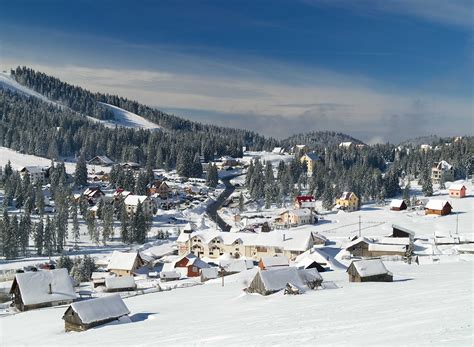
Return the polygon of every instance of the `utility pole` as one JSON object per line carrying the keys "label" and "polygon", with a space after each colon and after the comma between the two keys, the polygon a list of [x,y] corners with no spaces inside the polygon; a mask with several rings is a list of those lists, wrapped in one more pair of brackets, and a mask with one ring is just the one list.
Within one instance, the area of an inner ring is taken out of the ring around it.
{"label": "utility pole", "polygon": [[456,235],[458,235],[458,211],[456,211]]}
{"label": "utility pole", "polygon": [[361,236],[361,217],[359,214],[359,239]]}

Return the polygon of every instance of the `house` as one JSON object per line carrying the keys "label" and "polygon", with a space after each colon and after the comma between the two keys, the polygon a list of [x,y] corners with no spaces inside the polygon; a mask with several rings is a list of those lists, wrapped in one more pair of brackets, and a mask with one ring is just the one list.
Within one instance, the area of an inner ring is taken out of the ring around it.
{"label": "house", "polygon": [[190,253],[180,259],[174,263],[174,268],[181,272],[184,276],[191,277],[199,277],[201,274],[201,270],[205,268],[209,268],[211,266],[205,262],[191,253]]}
{"label": "house", "polygon": [[466,195],[466,188],[464,184],[460,183],[454,183],[450,185],[448,190],[449,192],[449,196],[453,198],[464,198]]}
{"label": "house", "polygon": [[46,184],[46,180],[48,171],[48,167],[32,166],[27,166],[20,168],[18,171],[22,177],[28,176],[32,184],[39,184],[43,185]]}
{"label": "house", "polygon": [[88,163],[88,164],[95,165],[106,166],[110,166],[114,164],[114,161],[104,155],[105,156],[96,156],[89,160]]}
{"label": "house", "polygon": [[91,275],[91,279],[93,283],[93,287],[95,288],[99,286],[105,286],[105,278],[114,276],[114,274],[109,272],[102,271],[100,272],[93,272]]}
{"label": "house", "polygon": [[73,286],[73,282],[66,269],[58,269],[56,270],[44,270],[33,272],[17,273],[14,279],[10,291],[12,295],[12,301],[14,306],[21,311],[25,311],[43,307],[48,307],[72,303],[77,298]]}
{"label": "house", "polygon": [[323,279],[319,273],[315,268],[307,269],[298,269],[294,267],[285,267],[281,268],[276,268],[263,271],[259,270],[254,277],[249,286],[245,289],[249,293],[257,293],[263,295],[269,295],[277,292],[285,288],[289,284],[302,290],[303,288],[316,289],[322,284]]}
{"label": "house", "polygon": [[135,171],[140,170],[140,164],[133,162],[125,162],[120,164],[122,168],[126,169],[135,170]]}
{"label": "house", "polygon": [[136,289],[136,286],[134,278],[130,276],[126,276],[128,277],[109,277],[105,278],[105,287],[107,292],[133,291]]}
{"label": "house", "polygon": [[248,270],[253,268],[254,264],[252,260],[242,259],[228,259],[224,260],[220,260],[219,262],[219,266],[224,272],[227,275],[233,274]]}
{"label": "house", "polygon": [[393,277],[392,273],[388,271],[383,263],[380,259],[371,259],[369,260],[361,260],[353,261],[347,270],[349,277],[349,282],[393,282]]}
{"label": "house", "polygon": [[115,192],[113,193],[113,197],[115,201],[120,201],[118,200],[124,199],[128,196],[132,194],[131,193],[130,191],[127,191],[122,188],[117,188]]}
{"label": "house", "polygon": [[432,146],[428,144],[421,144],[420,147],[420,151],[426,152],[432,149]]}
{"label": "house", "polygon": [[309,257],[306,257],[294,265],[298,269],[309,269],[314,268],[319,272],[325,272],[326,270],[326,268],[324,267],[319,263],[315,260],[314,260]]}
{"label": "house", "polygon": [[391,237],[394,238],[409,238],[411,242],[413,242],[415,234],[415,232],[407,228],[396,224],[392,224],[392,233]]}
{"label": "house", "polygon": [[163,271],[159,273],[160,281],[164,282],[169,281],[179,280],[181,276],[181,275],[179,272],[175,271]]}
{"label": "house", "polygon": [[116,251],[114,251],[110,259],[107,267],[108,271],[114,273],[118,276],[132,276],[134,271],[135,271],[145,264],[138,252],[133,252],[127,253]]}
{"label": "house", "polygon": [[434,163],[431,170],[431,177],[433,184],[440,184],[442,177],[445,181],[449,181],[453,180],[454,176],[454,167],[445,161],[443,159],[442,161]]}
{"label": "house", "polygon": [[145,195],[134,195],[130,194],[124,199],[125,208],[128,214],[132,214],[136,213],[139,203],[141,204],[143,213],[147,216],[152,216],[154,213],[155,205],[152,199]]}
{"label": "house", "polygon": [[345,248],[347,252],[349,252],[352,257],[370,257],[371,255],[369,251],[369,246],[373,242],[364,237],[361,237],[356,239],[348,244],[347,244]]}
{"label": "house", "polygon": [[171,189],[167,183],[166,182],[162,182],[158,187],[156,191],[157,194],[163,199],[167,199],[171,193]]}
{"label": "house", "polygon": [[308,146],[307,146],[303,144],[299,144],[301,145],[296,145],[293,147],[291,149],[292,154],[299,154],[304,153],[308,150]]}
{"label": "house", "polygon": [[339,209],[350,212],[355,211],[359,209],[359,198],[352,192],[343,192],[340,198],[336,199],[336,208]]}
{"label": "house", "polygon": [[242,257],[259,261],[261,257],[282,256],[292,259],[314,246],[316,241],[314,234],[311,230],[300,230],[296,229],[286,230],[274,230],[270,232],[255,233],[243,232],[221,232],[208,229],[195,231],[189,234],[181,232],[177,240],[179,255],[185,255],[191,252],[200,257],[218,258],[224,255],[237,259]]}
{"label": "house", "polygon": [[130,312],[120,296],[121,295],[116,294],[114,295],[106,296],[78,302],[72,303],[65,312],[62,318],[65,322],[65,332],[74,331],[80,332],[118,319],[129,314]]}
{"label": "house", "polygon": [[426,205],[425,208],[425,212],[427,215],[430,214],[441,215],[441,216],[450,214],[452,210],[452,206],[451,205],[448,201],[444,200],[430,199]]}
{"label": "house", "polygon": [[93,205],[97,203],[98,200],[104,196],[105,196],[105,193],[98,187],[89,187],[84,191],[82,195],[87,199],[89,203]]}
{"label": "house", "polygon": [[307,174],[308,176],[312,176],[315,163],[319,160],[319,156],[316,153],[312,152],[311,153],[307,153],[303,155],[300,157],[300,161],[301,163],[305,163],[307,168]]}
{"label": "house", "polygon": [[313,224],[313,215],[311,210],[307,208],[302,208],[304,209],[299,209],[289,210],[282,212],[276,220],[276,223],[285,226],[297,226],[309,224]]}
{"label": "house", "polygon": [[259,262],[258,265],[261,270],[265,270],[271,268],[286,266],[289,266],[289,261],[287,257],[281,256],[275,256],[271,257],[262,257]]}
{"label": "house", "polygon": [[307,208],[314,209],[315,207],[315,200],[314,196],[310,195],[302,195],[296,197],[294,203],[294,208],[296,209]]}
{"label": "house", "polygon": [[390,210],[395,211],[399,211],[406,210],[407,208],[407,206],[404,200],[400,199],[393,199],[390,204]]}

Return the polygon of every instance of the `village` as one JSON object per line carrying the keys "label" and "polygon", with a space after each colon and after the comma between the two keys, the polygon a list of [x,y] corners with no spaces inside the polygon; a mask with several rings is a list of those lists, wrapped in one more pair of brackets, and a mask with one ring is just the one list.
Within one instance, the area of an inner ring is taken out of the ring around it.
{"label": "village", "polygon": [[[90,239],[85,220],[80,220],[79,240],[69,236],[63,254],[46,257],[33,256],[12,261],[4,260],[0,265],[1,291],[0,318],[4,330],[14,328],[19,322],[17,317],[37,315],[54,318],[55,335],[59,333],[61,323],[63,332],[81,332],[107,324],[113,330],[117,324],[123,328],[137,324],[152,324],[156,316],[134,310],[135,304],[152,301],[159,311],[163,300],[173,300],[170,295],[177,294],[176,304],[187,305],[188,298],[200,303],[200,295],[217,295],[224,290],[226,294],[242,300],[242,296],[279,297],[271,304],[278,305],[283,299],[278,294],[293,295],[313,301],[326,292],[341,295],[352,287],[364,293],[364,285],[373,294],[372,282],[393,282],[394,289],[384,286],[388,290],[411,291],[425,270],[453,268],[457,264],[466,270],[471,269],[474,253],[472,182],[465,180],[453,181],[453,167],[446,161],[434,163],[431,172],[434,194],[425,198],[415,180],[409,184],[416,199],[407,201],[400,197],[384,202],[362,202],[354,192],[344,192],[334,200],[330,210],[323,208],[321,198],[303,192],[280,207],[274,206],[267,208],[250,198],[243,180],[250,163],[257,159],[271,164],[275,170],[281,161],[288,162],[294,158],[294,149],[287,151],[277,147],[271,152],[244,152],[243,158],[223,157],[212,163],[203,163],[204,172],[214,165],[218,170],[219,183],[211,188],[205,178],[182,178],[175,171],[153,170],[154,182],[146,187],[146,195],[135,195],[123,188],[111,189],[109,183],[113,161],[104,155],[87,160],[87,186],[72,194],[76,202],[85,201],[89,215],[96,219],[104,203],[115,207],[122,203],[127,214],[134,215],[139,208],[150,221],[145,244],[124,244],[117,235],[121,232],[117,223],[107,245],[100,245]],[[20,175],[43,186],[46,214],[55,212],[55,203],[48,192],[48,166],[34,165],[18,166],[28,160],[11,158],[12,165]],[[85,256],[90,257],[92,265],[76,281],[66,260]],[[311,151],[298,156],[307,167],[309,177],[319,157]],[[145,169],[137,163],[128,162],[117,165],[136,176]],[[67,334],[59,340],[68,343]],[[351,147],[352,143],[340,143],[344,147]],[[10,341],[20,343],[21,337]]]}

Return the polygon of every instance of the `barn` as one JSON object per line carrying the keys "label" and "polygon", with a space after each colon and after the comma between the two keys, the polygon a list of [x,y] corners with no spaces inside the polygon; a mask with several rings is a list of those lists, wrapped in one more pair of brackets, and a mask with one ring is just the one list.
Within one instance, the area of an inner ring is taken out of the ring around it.
{"label": "barn", "polygon": [[349,282],[393,282],[393,277],[392,273],[388,271],[383,263],[380,259],[371,259],[369,260],[361,260],[353,261],[347,270],[349,277]]}
{"label": "barn", "polygon": [[118,319],[129,314],[130,312],[120,296],[121,295],[116,294],[107,296],[73,303],[68,307],[62,318],[65,322],[65,332],[74,331],[80,332]]}
{"label": "barn", "polygon": [[13,281],[10,291],[13,297],[12,299],[14,306],[21,311],[25,311],[43,307],[47,307],[72,303],[76,298],[76,294],[74,290],[72,280],[68,273],[67,269],[59,269],[55,270],[46,270],[34,272],[18,273]]}
{"label": "barn", "polygon": [[415,234],[415,232],[403,226],[398,225],[396,224],[392,224],[392,233],[391,237],[394,238],[409,238],[410,241],[413,242]]}
{"label": "barn", "polygon": [[370,257],[369,246],[372,242],[364,237],[360,237],[349,243],[346,247],[346,251],[347,251],[354,257]]}
{"label": "barn", "polygon": [[134,278],[132,277],[126,276],[128,277],[111,277],[105,278],[105,287],[107,292],[131,291],[135,290],[136,286]]}
{"label": "barn", "polygon": [[261,270],[258,271],[248,287],[245,289],[249,293],[257,293],[263,295],[269,295],[284,289],[289,284],[303,290],[303,288],[315,289],[321,285],[323,281],[322,277],[315,268],[309,269],[297,269],[294,267],[284,267],[282,268],[276,268],[263,271]]}
{"label": "barn", "polygon": [[406,210],[407,208],[407,206],[404,200],[398,199],[393,199],[390,204],[390,210],[395,211],[399,211]]}
{"label": "barn", "polygon": [[430,199],[426,205],[425,208],[425,212],[427,215],[430,214],[441,215],[441,216],[450,214],[452,210],[452,206],[451,205],[448,201],[444,200]]}

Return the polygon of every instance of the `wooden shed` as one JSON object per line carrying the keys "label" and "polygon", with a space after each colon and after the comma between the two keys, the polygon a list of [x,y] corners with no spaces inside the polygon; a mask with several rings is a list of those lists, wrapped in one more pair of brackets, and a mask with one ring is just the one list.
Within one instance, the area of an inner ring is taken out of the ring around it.
{"label": "wooden shed", "polygon": [[47,307],[72,303],[77,297],[73,287],[73,283],[71,278],[68,273],[67,269],[58,269],[56,270],[44,270],[35,272],[17,273],[14,279],[11,287],[10,292],[14,306],[21,311],[24,311],[38,308]]}
{"label": "wooden shed", "polygon": [[396,224],[392,224],[392,233],[391,237],[394,238],[409,238],[410,241],[413,242],[415,234],[415,232],[403,226],[398,225]]}
{"label": "wooden shed", "polygon": [[460,183],[454,183],[452,184],[451,184],[448,190],[449,192],[449,196],[453,198],[464,198],[466,195],[466,188],[464,184]]}
{"label": "wooden shed", "polygon": [[262,257],[259,262],[258,265],[261,270],[263,270],[276,267],[285,267],[289,266],[289,261],[287,257],[283,256],[275,256],[271,257]]}
{"label": "wooden shed", "polygon": [[383,263],[380,259],[370,259],[368,260],[361,260],[353,261],[347,270],[349,277],[349,282],[393,282],[393,277],[392,273],[388,271]]}
{"label": "wooden shed", "polygon": [[400,211],[405,210],[407,209],[407,205],[404,200],[398,199],[393,199],[390,204],[390,210],[395,211]]}
{"label": "wooden shed", "polygon": [[183,269],[182,273],[188,277],[199,277],[202,269],[211,267],[207,263],[202,260],[194,255],[195,254],[190,253],[179,260],[174,264],[174,268],[178,269]]}
{"label": "wooden shed", "polygon": [[315,289],[322,285],[323,280],[320,274],[315,268],[309,269],[298,269],[294,267],[284,267],[282,268],[276,268],[263,271],[260,269],[246,289],[246,291],[250,293],[257,293],[263,295],[269,295],[284,289],[289,284],[300,289],[302,292],[304,288]]}
{"label": "wooden shed", "polygon": [[360,237],[349,243],[346,247],[346,251],[347,251],[354,257],[369,257],[370,255],[369,248],[369,244],[373,243],[365,237]]}
{"label": "wooden shed", "polygon": [[444,200],[430,199],[426,205],[425,208],[425,212],[426,214],[430,214],[441,215],[441,216],[450,214],[452,210],[452,206],[451,205],[448,201]]}
{"label": "wooden shed", "polygon": [[62,317],[65,322],[65,331],[84,331],[93,327],[99,326],[118,319],[129,314],[130,312],[118,293],[113,295],[77,302],[70,305]]}
{"label": "wooden shed", "polygon": [[107,268],[109,271],[114,273],[118,276],[132,276],[134,271],[144,265],[144,261],[138,252],[132,252],[128,253],[116,251],[114,251],[111,257]]}

